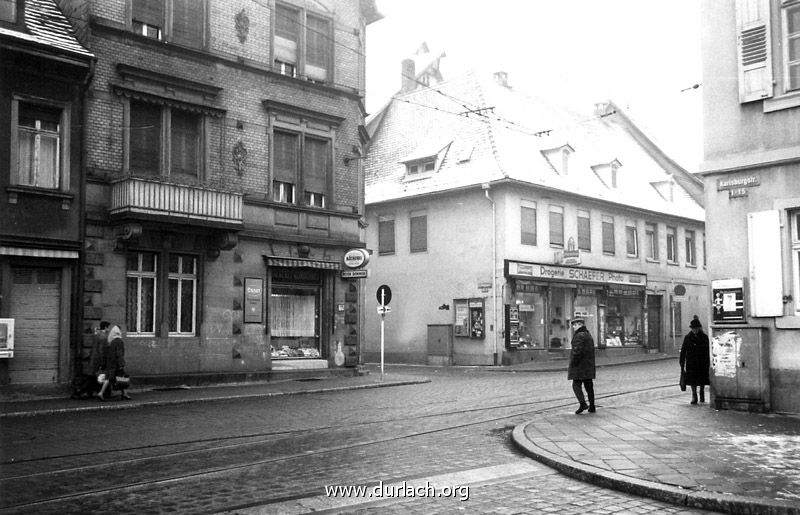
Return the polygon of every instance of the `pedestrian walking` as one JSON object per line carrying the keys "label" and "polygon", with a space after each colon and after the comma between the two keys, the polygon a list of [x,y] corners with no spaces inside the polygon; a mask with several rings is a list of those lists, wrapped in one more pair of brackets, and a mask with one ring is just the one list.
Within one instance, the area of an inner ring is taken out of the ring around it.
{"label": "pedestrian walking", "polygon": [[92,346],[89,358],[89,368],[88,372],[92,374],[96,377],[100,371],[102,364],[102,357],[104,352],[104,348],[108,345],[108,337],[110,325],[109,321],[101,321],[98,329],[93,337]]}
{"label": "pedestrian walking", "polygon": [[684,374],[685,384],[691,386],[692,396],[691,404],[698,404],[698,386],[699,388],[699,402],[705,402],[704,386],[710,384],[709,377],[710,358],[709,351],[709,338],[703,331],[702,326],[696,314],[690,323],[690,331],[684,338],[680,353],[679,362],[682,374]]}
{"label": "pedestrian walking", "polygon": [[[102,402],[105,400],[105,395],[109,387],[113,388],[117,381],[117,377],[124,374],[125,361],[124,352],[124,343],[122,337],[122,333],[119,327],[115,325],[110,330],[107,339],[108,343],[103,354],[103,366],[106,376],[98,396]],[[121,394],[122,399],[130,399],[130,397],[123,388]]]}
{"label": "pedestrian walking", "polygon": [[[575,413],[580,414],[587,409],[591,414],[596,411],[593,383],[595,376],[595,352],[593,338],[584,324],[584,319],[576,318],[570,321],[573,332],[568,373],[568,379],[572,381],[572,388],[580,406]],[[585,388],[589,403],[587,404],[582,389]]]}

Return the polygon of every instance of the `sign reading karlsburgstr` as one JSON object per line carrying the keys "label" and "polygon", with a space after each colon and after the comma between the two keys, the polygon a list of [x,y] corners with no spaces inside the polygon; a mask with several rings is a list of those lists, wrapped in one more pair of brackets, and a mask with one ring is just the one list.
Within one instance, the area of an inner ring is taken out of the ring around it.
{"label": "sign reading karlsburgstr", "polygon": [[642,274],[604,270],[553,265],[508,261],[508,275],[517,277],[546,279],[553,280],[583,282],[603,284],[616,284],[646,286],[646,275]]}

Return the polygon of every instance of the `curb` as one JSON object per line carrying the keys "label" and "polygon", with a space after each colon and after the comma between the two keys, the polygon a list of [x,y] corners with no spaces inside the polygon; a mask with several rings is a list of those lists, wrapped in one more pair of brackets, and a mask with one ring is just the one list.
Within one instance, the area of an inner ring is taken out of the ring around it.
{"label": "curb", "polygon": [[300,395],[342,391],[380,388],[398,386],[403,386],[428,383],[432,381],[427,378],[416,380],[405,380],[388,383],[380,383],[356,385],[293,391],[282,391],[220,396],[183,399],[120,402],[110,403],[101,403],[91,406],[16,411],[0,413],[0,419],[7,418],[30,417],[42,415],[97,411],[123,410],[144,407],[176,405],[204,402],[276,397],[287,395]]}
{"label": "curb", "polygon": [[766,501],[738,495],[716,492],[698,492],[651,481],[641,480],[562,457],[538,447],[525,436],[525,429],[529,423],[517,425],[512,432],[512,441],[524,454],[574,479],[631,494],[685,507],[723,512],[724,513],[750,515],[800,515],[800,508],[787,502],[777,501]]}
{"label": "curb", "polygon": [[[559,363],[559,367],[555,365],[551,366],[538,368],[518,368],[520,369],[510,368],[516,365],[503,366],[492,368],[487,368],[486,371],[500,373],[525,373],[548,372],[564,372],[568,370],[568,360],[557,360],[560,361],[565,361],[563,364]],[[660,356],[650,359],[642,359],[626,361],[601,363],[596,364],[596,368],[604,368],[634,364],[647,363],[672,360],[673,359],[678,360],[677,356]]]}

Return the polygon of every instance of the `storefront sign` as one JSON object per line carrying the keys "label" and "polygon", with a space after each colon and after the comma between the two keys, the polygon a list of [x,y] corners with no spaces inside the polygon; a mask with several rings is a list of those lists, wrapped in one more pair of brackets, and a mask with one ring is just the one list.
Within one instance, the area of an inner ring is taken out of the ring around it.
{"label": "storefront sign", "polygon": [[341,277],[344,279],[359,279],[368,277],[368,270],[341,270]]}
{"label": "storefront sign", "polygon": [[744,302],[744,285],[742,279],[712,280],[712,306],[713,310],[712,321],[715,323],[739,323],[745,321]]}
{"label": "storefront sign", "polygon": [[366,265],[369,260],[369,252],[365,249],[357,248],[348,250],[344,255],[343,260],[345,267],[352,269],[357,269]]}
{"label": "storefront sign", "polygon": [[263,301],[263,280],[259,278],[245,278],[244,281],[245,310],[244,315],[244,323],[262,323]]}
{"label": "storefront sign", "polygon": [[563,281],[605,284],[636,285],[644,286],[646,282],[646,275],[640,274],[562,266],[509,261],[508,266],[508,275],[518,277],[546,279]]}

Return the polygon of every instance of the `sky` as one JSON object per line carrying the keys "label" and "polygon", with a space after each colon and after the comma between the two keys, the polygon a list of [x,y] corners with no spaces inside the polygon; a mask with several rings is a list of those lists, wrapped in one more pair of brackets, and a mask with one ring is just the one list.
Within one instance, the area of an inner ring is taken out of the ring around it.
{"label": "sky", "polygon": [[[367,27],[366,107],[369,113],[375,112],[399,90],[401,61],[410,55],[425,41],[432,50],[444,51],[447,57],[441,62],[444,79],[453,78],[470,68],[488,73],[506,71],[511,87],[567,99],[580,111],[590,111],[595,102],[611,100],[623,109],[672,157],[691,172],[695,172],[702,159],[700,33],[699,0],[500,0],[375,0],[384,18]],[[519,120],[529,126],[533,121]]]}

